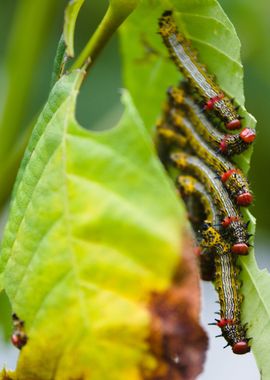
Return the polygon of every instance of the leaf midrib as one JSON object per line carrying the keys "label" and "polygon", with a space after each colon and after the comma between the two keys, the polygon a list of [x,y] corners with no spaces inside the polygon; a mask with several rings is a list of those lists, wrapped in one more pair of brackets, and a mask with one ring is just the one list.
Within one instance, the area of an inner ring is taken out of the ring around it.
{"label": "leaf midrib", "polygon": [[79,277],[79,273],[77,267],[77,262],[76,255],[73,249],[72,236],[70,225],[71,220],[69,206],[68,188],[67,167],[67,133],[70,116],[70,109],[73,109],[72,104],[68,104],[74,102],[74,98],[70,97],[67,103],[67,111],[65,115],[63,133],[62,147],[63,155],[63,168],[62,166],[63,174],[62,172],[63,178],[64,203],[64,209],[63,218],[66,219],[65,225],[66,227],[66,237],[72,260],[74,265],[72,267],[73,269],[75,282],[77,286],[78,302],[81,312],[79,313],[81,317],[84,326],[88,330],[90,326],[90,319],[87,318],[87,311],[85,307],[86,302],[84,297],[84,293],[81,289]]}

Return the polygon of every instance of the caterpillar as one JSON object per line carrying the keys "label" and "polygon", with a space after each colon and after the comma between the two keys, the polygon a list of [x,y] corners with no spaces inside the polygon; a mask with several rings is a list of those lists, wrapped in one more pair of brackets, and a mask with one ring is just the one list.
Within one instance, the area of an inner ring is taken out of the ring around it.
{"label": "caterpillar", "polygon": [[[214,281],[215,277],[215,269],[214,256],[207,251],[207,249],[202,249],[200,245],[201,237],[201,225],[205,223],[205,221],[213,221],[213,224],[220,224],[220,220],[217,220],[217,214],[215,206],[209,194],[205,190],[202,184],[192,177],[185,175],[180,175],[177,180],[177,186],[180,192],[182,199],[184,199],[188,211],[189,219],[192,225],[195,234],[195,238],[197,245],[194,249],[194,251],[199,260],[201,278],[206,281]],[[193,207],[199,203],[201,207],[198,216],[198,208]],[[194,223],[194,213],[197,216]]]}
{"label": "caterpillar", "polygon": [[236,168],[223,157],[219,155],[219,157],[208,145],[197,132],[189,120],[181,114],[179,110],[171,109],[167,116],[168,124],[173,126],[183,134],[186,138],[186,140],[193,151],[216,171],[225,187],[235,200],[237,205],[245,207],[251,204],[253,200],[252,194],[249,188],[249,185],[245,177],[240,170]]}
{"label": "caterpillar", "polygon": [[[206,117],[199,106],[195,103],[193,99],[185,93],[184,88],[170,87],[167,92],[171,106],[182,109],[188,116],[194,127],[204,140],[208,142],[212,147],[223,155],[230,156],[242,153],[249,148],[251,144],[256,138],[256,133],[254,129],[249,128],[245,128],[238,134],[230,135],[222,133],[215,128],[215,127]],[[181,87],[185,87],[183,83]]]}
{"label": "caterpillar", "polygon": [[246,336],[246,328],[241,323],[241,310],[242,296],[240,293],[240,284],[238,280],[238,277],[240,270],[235,264],[235,258],[231,255],[230,246],[222,237],[216,229],[212,228],[210,232],[208,228],[206,232],[207,236],[203,241],[209,241],[209,236],[212,232],[212,242],[215,242],[212,248],[215,260],[215,267],[216,271],[215,280],[215,287],[219,295],[220,309],[220,319],[216,320],[214,324],[221,328],[222,335],[231,347],[233,352],[236,354],[244,354],[250,351],[249,340]]}
{"label": "caterpillar", "polygon": [[200,95],[204,100],[204,109],[207,111],[214,111],[221,117],[224,122],[225,126],[228,130],[232,130],[241,128],[241,118],[228,96],[215,84],[213,77],[206,72],[205,66],[198,62],[197,57],[197,53],[186,39],[183,34],[179,33],[177,26],[173,18],[172,11],[165,11],[159,20],[159,32],[162,37],[164,43],[168,49],[171,57],[177,67],[187,79],[191,89],[195,93],[198,91]]}
{"label": "caterpillar", "polygon": [[15,314],[12,315],[13,323],[13,333],[11,339],[12,344],[19,349],[21,349],[27,342],[28,338],[24,331],[24,322],[18,318],[19,317]]}
{"label": "caterpillar", "polygon": [[[177,186],[183,199],[185,200],[194,197],[197,204],[198,200],[201,206],[202,206],[202,210],[201,215],[198,216],[200,225],[204,220],[208,220],[214,221],[214,224],[217,225],[221,224],[219,217],[218,218],[216,207],[211,197],[200,182],[194,178],[188,175],[180,175],[177,179]],[[192,216],[193,214],[193,210],[188,210],[191,211]]]}
{"label": "caterpillar", "polygon": [[241,323],[241,306],[242,298],[239,294],[240,284],[237,278],[239,273],[239,269],[235,264],[235,259],[230,252],[230,244],[228,244],[219,231],[212,226],[219,224],[219,216],[215,205],[211,197],[206,191],[203,185],[194,178],[189,176],[178,176],[179,189],[185,200],[193,195],[197,196],[203,205],[208,222],[202,233],[204,239],[201,243],[201,247],[208,251],[200,255],[201,263],[201,274],[208,280],[213,280],[213,271],[215,271],[215,287],[219,295],[220,311],[220,320],[216,319],[214,324],[221,328],[223,337],[225,338],[235,354],[244,354],[250,351],[249,340],[246,336],[246,330]]}
{"label": "caterpillar", "polygon": [[168,127],[164,127],[163,122],[163,121],[158,122],[156,128],[157,130],[158,140],[157,144],[162,138],[162,145],[165,140],[166,145],[167,144],[171,147],[172,144],[176,146],[177,147],[183,147],[187,145],[187,138],[179,133],[176,133],[173,129],[173,128]]}
{"label": "caterpillar", "polygon": [[231,200],[226,190],[223,186],[221,181],[217,178],[215,173],[204,163],[196,157],[185,153],[174,152],[170,156],[171,161],[176,168],[197,178],[200,182],[205,184],[208,192],[213,197],[216,207],[219,211],[221,219],[221,225],[223,229],[223,234],[225,239],[231,242],[231,252],[238,255],[248,255],[249,245],[248,241],[250,236],[247,231],[247,226],[242,217],[239,211]]}
{"label": "caterpillar", "polygon": [[159,120],[156,126],[155,143],[156,148],[157,152],[159,158],[166,170],[169,170],[169,162],[168,158],[172,148],[183,147],[187,145],[187,140],[184,136],[179,133],[177,133],[171,128],[164,127],[162,120]]}

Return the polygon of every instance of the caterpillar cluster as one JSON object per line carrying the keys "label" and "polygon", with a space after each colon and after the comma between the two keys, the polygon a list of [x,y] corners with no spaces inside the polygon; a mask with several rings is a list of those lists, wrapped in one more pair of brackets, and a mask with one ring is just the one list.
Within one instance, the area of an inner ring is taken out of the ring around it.
{"label": "caterpillar cluster", "polygon": [[[188,215],[196,236],[198,246],[197,251],[200,261],[202,279],[214,281],[219,296],[220,310],[220,319],[216,319],[214,324],[221,328],[223,336],[236,354],[244,354],[250,351],[249,340],[246,335],[246,329],[241,322],[241,297],[239,276],[240,268],[237,264],[237,255],[247,255],[249,250],[249,240],[248,225],[244,220],[240,207],[247,207],[253,202],[253,196],[244,173],[233,162],[232,157],[243,152],[250,147],[256,136],[253,129],[242,126],[242,119],[232,101],[219,87],[212,76],[207,73],[205,66],[198,62],[197,54],[190,44],[178,30],[171,11],[165,11],[159,21],[159,31],[174,63],[186,79],[178,86],[170,87],[167,92],[167,100],[162,117],[157,126],[157,145],[160,158],[169,172],[174,166],[177,174],[176,184],[188,210]],[[242,128],[241,133],[230,132]]]}

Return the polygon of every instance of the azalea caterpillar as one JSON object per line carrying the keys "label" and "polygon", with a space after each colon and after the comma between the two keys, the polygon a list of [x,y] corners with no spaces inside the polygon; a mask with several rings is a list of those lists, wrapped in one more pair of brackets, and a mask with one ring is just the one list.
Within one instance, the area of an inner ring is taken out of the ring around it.
{"label": "azalea caterpillar", "polygon": [[171,108],[165,117],[165,122],[162,129],[169,129],[173,127],[175,131],[179,131],[187,140],[182,139],[182,145],[179,144],[179,147],[187,149],[187,145],[183,146],[186,142],[191,150],[205,162],[212,167],[212,168],[220,178],[222,182],[228,191],[235,200],[236,204],[240,206],[248,206],[252,203],[253,197],[246,179],[242,172],[237,168],[232,165],[229,161],[220,155],[218,155],[202,138],[197,132],[191,123],[189,119],[182,115],[180,111],[174,108]]}
{"label": "azalea caterpillar", "polygon": [[187,138],[183,135],[174,131],[174,129],[164,125],[162,120],[156,124],[157,136],[158,137],[156,142],[157,144],[161,143],[161,145],[164,143],[171,147],[173,145],[176,147],[183,147],[187,145]]}
{"label": "azalea caterpillar", "polygon": [[210,122],[200,108],[194,101],[191,96],[186,93],[183,88],[170,87],[167,92],[171,106],[182,109],[188,116],[194,127],[204,140],[208,142],[212,147],[223,155],[230,156],[243,153],[244,151],[248,149],[256,137],[256,133],[254,129],[249,128],[245,128],[238,134],[225,134],[221,132],[215,127],[211,121]]}
{"label": "azalea caterpillar", "polygon": [[214,220],[217,214],[215,205],[210,196],[206,191],[203,185],[193,177],[186,175],[180,175],[177,180],[177,186],[184,201],[188,212],[188,217],[191,223],[195,235],[194,239],[198,245],[194,248],[194,252],[198,258],[199,262],[201,279],[205,281],[214,281],[215,277],[215,269],[214,256],[205,249],[201,249],[200,245],[201,237],[201,227],[205,220]]}
{"label": "azalea caterpillar", "polygon": [[219,295],[220,309],[220,319],[216,319],[215,325],[221,328],[222,335],[231,347],[235,354],[244,354],[250,351],[249,340],[246,336],[246,328],[241,323],[241,310],[242,296],[240,293],[240,288],[241,286],[238,278],[240,270],[235,261],[235,257],[232,256],[230,250],[230,246],[227,242],[216,229],[211,226],[202,234],[205,235],[204,242],[212,241],[210,247],[204,246],[211,250],[215,260],[215,268],[216,272],[215,277],[215,287]]}
{"label": "azalea caterpillar", "polygon": [[189,154],[180,152],[175,152],[170,155],[171,161],[176,168],[181,170],[183,173],[192,175],[205,185],[208,192],[213,198],[214,203],[220,215],[220,225],[221,223],[223,237],[231,243],[231,252],[240,255],[248,255],[249,245],[248,241],[250,236],[247,231],[247,226],[241,214],[229,197],[229,196],[221,181],[217,177],[215,173],[204,163],[198,158]]}
{"label": "azalea caterpillar", "polygon": [[238,280],[239,269],[236,265],[235,257],[231,256],[230,245],[222,236],[218,228],[212,227],[220,225],[219,214],[211,197],[207,192],[203,185],[193,177],[180,175],[177,180],[181,194],[186,201],[191,196],[197,196],[204,207],[205,214],[208,223],[204,223],[204,228],[202,232],[203,239],[201,242],[201,249],[200,258],[202,278],[208,280],[214,280],[216,289],[219,295],[220,311],[220,319],[213,323],[221,328],[222,334],[232,348],[233,352],[237,354],[244,354],[250,351],[245,329],[241,323],[241,307],[242,297],[239,293],[240,288],[240,284]]}
{"label": "azalea caterpillar", "polygon": [[190,43],[178,29],[176,24],[173,18],[172,11],[165,11],[159,20],[159,32],[163,39],[164,43],[168,49],[171,57],[177,67],[183,74],[188,81],[191,89],[196,95],[197,91],[204,100],[204,109],[210,111],[215,111],[223,120],[226,128],[230,130],[239,129],[241,126],[241,118],[238,114],[231,100],[217,85],[214,81],[212,76],[207,73],[205,68],[197,59],[197,52],[192,48]]}

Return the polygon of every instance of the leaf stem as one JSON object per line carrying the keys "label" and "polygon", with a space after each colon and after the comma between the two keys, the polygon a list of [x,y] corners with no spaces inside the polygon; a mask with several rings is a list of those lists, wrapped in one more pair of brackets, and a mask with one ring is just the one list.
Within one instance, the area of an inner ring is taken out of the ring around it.
{"label": "leaf stem", "polygon": [[80,68],[84,66],[86,62],[90,59],[90,63],[88,67],[91,66],[104,46],[106,44],[113,34],[123,22],[137,6],[140,0],[111,0],[109,6],[105,15],[100,24],[95,32],[91,37],[87,44],[81,53],[72,66],[71,70]]}

